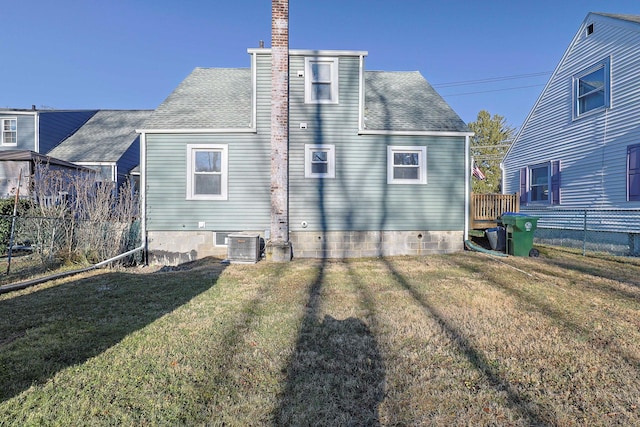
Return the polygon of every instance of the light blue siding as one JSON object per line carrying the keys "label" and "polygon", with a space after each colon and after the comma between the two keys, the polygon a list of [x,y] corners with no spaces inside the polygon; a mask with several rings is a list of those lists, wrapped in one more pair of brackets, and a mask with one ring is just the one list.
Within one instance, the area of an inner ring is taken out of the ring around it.
{"label": "light blue siding", "polygon": [[[298,71],[304,71],[304,55],[294,53],[290,59],[290,87],[289,210],[291,231],[338,230],[364,231],[369,230],[409,230],[460,231],[464,229],[465,171],[465,137],[358,135],[360,70],[360,56],[339,56],[339,104],[304,104],[304,77],[298,77]],[[257,120],[255,132],[227,134],[146,134],[146,181],[147,230],[152,231],[185,231],[198,229],[198,222],[205,221],[207,230],[264,230],[270,228],[270,167],[271,59],[267,51],[256,55],[257,75]],[[187,178],[187,144],[228,144],[229,166],[228,201],[186,200]],[[427,185],[387,185],[387,145],[427,146]],[[334,144],[336,153],[336,175],[334,179],[312,179],[304,177],[304,144]],[[301,224],[305,220],[309,226],[303,229]],[[300,129],[300,123],[306,123],[306,129]]]}
{"label": "light blue siding", "polygon": [[[147,222],[149,230],[180,231],[197,230],[199,221],[204,221],[208,230],[261,230],[270,228],[270,171],[268,145],[260,142],[253,133],[243,135],[147,135],[146,195],[147,199]],[[187,144],[228,144],[229,168],[228,201],[186,200],[187,183]]]}
{"label": "light blue siding", "polygon": [[[561,160],[561,205],[568,207],[639,207],[640,202],[626,202],[626,156],[627,145],[640,143],[640,58],[637,53],[640,46],[640,25],[608,17],[590,14],[583,23],[530,114],[505,160],[505,193],[519,192],[519,169],[528,165],[557,160]],[[573,79],[574,75],[606,58],[611,58],[611,108],[573,119],[572,96]],[[586,25],[594,23],[594,34],[586,35]]]}
{"label": "light blue siding", "polygon": [[17,119],[16,123],[17,129],[17,145],[0,145],[0,150],[14,150],[18,149],[31,150],[35,150],[35,114],[11,114],[11,112],[4,113],[4,112],[0,114],[0,118],[13,118]]}

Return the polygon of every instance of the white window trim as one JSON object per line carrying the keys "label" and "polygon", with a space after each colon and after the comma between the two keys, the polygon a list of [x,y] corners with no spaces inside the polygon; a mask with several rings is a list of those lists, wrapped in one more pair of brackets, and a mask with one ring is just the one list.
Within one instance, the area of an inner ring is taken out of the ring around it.
{"label": "white window trim", "polygon": [[[533,205],[550,205],[552,201],[552,166],[551,162],[545,162],[527,166],[527,200],[528,204]],[[532,200],[532,170],[542,168],[547,167],[547,200]]]}
{"label": "white window trim", "polygon": [[[573,76],[573,88],[572,92],[573,110],[573,120],[596,113],[611,107],[611,60],[609,56],[586,69],[578,73]],[[578,94],[579,90],[579,83],[582,78],[596,71],[601,68],[604,68],[604,105],[581,113],[579,109],[579,98]]]}
{"label": "white window trim", "polygon": [[[228,146],[225,144],[187,144],[187,177],[186,200],[228,200]],[[193,177],[194,169],[194,153],[197,151],[219,151],[222,153],[221,168],[221,194],[217,195],[200,195],[194,194],[194,182]]]}
{"label": "white window trim", "polygon": [[[336,57],[331,58],[325,57],[305,57],[305,103],[318,104],[338,104],[339,100],[339,86],[338,77],[339,59]],[[331,100],[321,100],[313,99],[312,96],[313,91],[312,89],[313,85],[311,67],[312,63],[327,63],[331,65]]]}
{"label": "white window trim", "polygon": [[[322,145],[305,144],[305,178],[335,178],[335,146],[330,144]],[[312,173],[312,155],[313,151],[327,151],[327,165],[328,163],[327,173]]]}
{"label": "white window trim", "polygon": [[[4,117],[0,118],[0,144],[6,146],[17,146],[18,138],[18,130],[17,132],[18,124],[17,117]],[[6,143],[4,139],[4,123],[5,121],[9,121],[13,119],[16,123],[16,129],[15,133],[16,137],[16,142],[14,143]]]}
{"label": "white window trim", "polygon": [[[387,184],[414,184],[412,185],[420,184],[422,185],[427,184],[427,146],[387,146]],[[394,179],[394,167],[393,158],[395,152],[417,152],[419,155],[419,166],[418,164],[419,175],[419,179]]]}
{"label": "white window trim", "polygon": [[106,181],[117,181],[117,164],[112,162],[76,162],[74,163],[80,166],[84,166],[88,168],[93,169],[96,167],[109,166],[110,168],[110,176],[106,177]]}

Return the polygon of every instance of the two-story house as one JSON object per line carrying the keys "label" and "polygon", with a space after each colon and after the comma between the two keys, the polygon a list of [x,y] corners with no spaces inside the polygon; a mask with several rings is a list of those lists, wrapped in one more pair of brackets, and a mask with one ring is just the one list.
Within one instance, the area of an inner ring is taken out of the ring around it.
{"label": "two-story house", "polygon": [[[442,253],[462,250],[466,236],[470,171],[468,150],[470,131],[461,119],[418,72],[365,71],[366,51],[289,50],[288,183],[289,238],[293,257],[345,257]],[[141,174],[144,205],[143,216],[150,262],[178,263],[213,255],[225,257],[227,253],[227,236],[233,232],[254,232],[269,242],[271,213],[271,73],[272,48],[248,49],[251,67],[240,69],[196,68],[155,111],[141,129]]]}
{"label": "two-story house", "polygon": [[522,126],[504,159],[503,189],[505,193],[521,192],[521,209],[541,217],[537,235],[568,237],[574,236],[579,242],[587,231],[599,232],[602,240],[606,237],[614,245],[630,245],[633,253],[640,253],[640,242],[638,210],[640,206],[640,99],[638,95],[640,34],[640,16],[588,13]]}
{"label": "two-story house", "polygon": [[75,132],[95,114],[97,110],[37,110],[34,106],[31,110],[17,109],[0,109],[0,127],[2,131],[0,135],[0,197],[5,197],[13,193],[17,187],[20,175],[24,178],[20,180],[21,186],[21,194],[27,195],[29,186],[27,177],[33,176],[35,162],[48,162],[57,168],[72,169],[77,167],[60,159],[50,159],[45,156],[56,146]]}
{"label": "two-story house", "polygon": [[[6,196],[14,191],[20,174],[25,178],[34,175],[35,162],[46,163],[53,167],[71,170],[84,170],[91,169],[98,172],[98,179],[122,184],[125,180],[134,179],[131,171],[139,165],[139,136],[135,131],[151,114],[152,110],[38,110],[34,108],[30,110],[8,109],[0,110],[0,123],[2,130],[0,137],[0,196]],[[21,194],[26,195],[28,191],[27,179],[21,181]]]}

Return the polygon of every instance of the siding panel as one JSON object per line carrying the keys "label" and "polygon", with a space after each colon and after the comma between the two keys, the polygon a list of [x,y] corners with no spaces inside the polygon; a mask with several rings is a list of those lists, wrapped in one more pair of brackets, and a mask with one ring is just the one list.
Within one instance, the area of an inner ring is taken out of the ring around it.
{"label": "siding panel", "polygon": [[[561,204],[567,207],[639,207],[640,203],[626,201],[626,146],[640,142],[640,88],[637,84],[640,78],[640,59],[637,54],[640,43],[640,25],[597,15],[589,15],[546,87],[505,160],[505,193],[511,193],[519,190],[519,168],[528,165],[557,160],[562,162]],[[611,57],[611,108],[573,120],[572,115],[572,82],[573,76],[607,57]],[[587,21],[596,23],[596,31],[588,37],[584,30]]]}

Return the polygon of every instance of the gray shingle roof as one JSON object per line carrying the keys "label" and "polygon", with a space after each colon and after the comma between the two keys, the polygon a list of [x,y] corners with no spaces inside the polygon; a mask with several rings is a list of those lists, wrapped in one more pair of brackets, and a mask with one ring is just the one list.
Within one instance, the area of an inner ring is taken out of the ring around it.
{"label": "gray shingle roof", "polygon": [[196,68],[168,97],[156,110],[144,125],[144,129],[191,129],[248,128],[251,124],[251,112],[252,92],[251,69]]}
{"label": "gray shingle roof", "polygon": [[[250,69],[226,69],[196,68],[158,108],[144,124],[144,129],[205,129],[246,128],[250,126],[252,89]],[[444,131],[467,132],[470,131],[462,120],[422,76],[419,72],[388,72],[366,71],[365,76],[366,87],[365,104],[366,130],[419,131]]]}
{"label": "gray shingle roof", "polygon": [[640,16],[638,15],[619,14],[599,13],[595,13],[595,14],[608,17],[624,20],[633,22],[637,23],[640,23]]}
{"label": "gray shingle roof", "polygon": [[139,135],[135,132],[151,114],[152,110],[100,110],[70,137],[66,139],[48,153],[54,157],[71,162],[87,162],[116,161],[120,158],[136,139]]}
{"label": "gray shingle roof", "polygon": [[365,126],[367,130],[422,131],[440,131],[469,132],[468,128],[464,122],[423,77],[419,72],[396,72],[366,71],[365,76]]}

